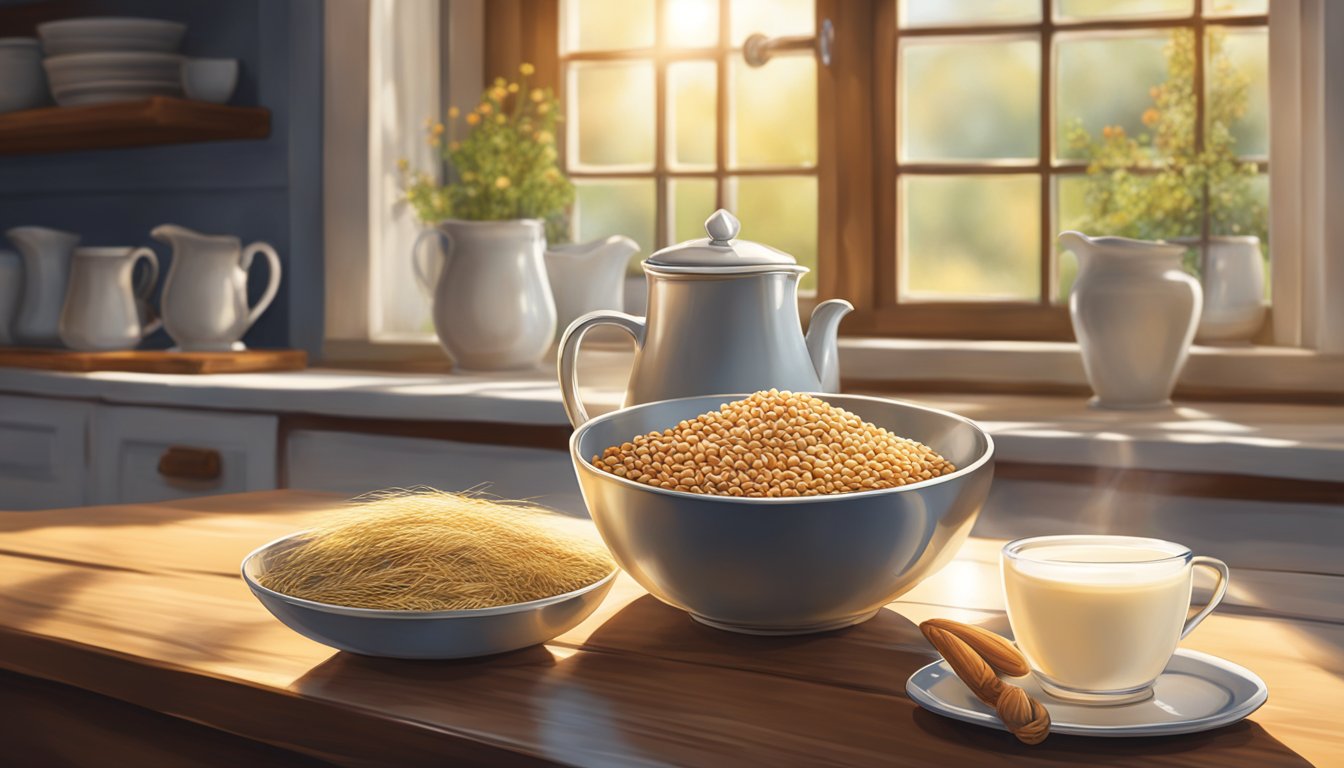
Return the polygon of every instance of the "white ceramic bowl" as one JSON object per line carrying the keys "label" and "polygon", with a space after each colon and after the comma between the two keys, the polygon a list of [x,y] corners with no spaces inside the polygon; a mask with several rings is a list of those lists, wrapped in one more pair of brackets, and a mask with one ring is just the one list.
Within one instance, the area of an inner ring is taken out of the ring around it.
{"label": "white ceramic bowl", "polygon": [[110,80],[52,89],[57,104],[64,106],[74,106],[143,100],[156,96],[181,96],[181,88],[177,81],[120,81]]}
{"label": "white ceramic bowl", "polygon": [[79,86],[106,81],[179,81],[181,67],[184,57],[176,54],[124,52],[108,53],[90,53],[55,56],[48,56],[43,62],[53,90],[71,86]]}
{"label": "white ceramic bowl", "polygon": [[35,108],[49,103],[46,77],[43,71],[41,55],[36,38],[10,37],[0,39],[0,113]]}
{"label": "white ceramic bowl", "polygon": [[993,441],[976,423],[948,412],[884,398],[831,394],[817,395],[877,425],[932,447],[959,468],[951,474],[899,488],[799,498],[748,498],[701,495],[648,486],[594,468],[590,457],[641,434],[663,429],[747,396],[738,394],[668,400],[629,407],[590,420],[575,431],[569,446],[585,502],[597,528],[620,566],[657,598],[691,613],[699,621],[722,629],[753,634],[797,634],[824,631],[861,622],[949,562],[967,536],[987,496],[993,474]]}
{"label": "white ceramic bowl", "polygon": [[49,57],[70,54],[121,51],[156,52],[173,52],[178,50],[186,28],[184,24],[166,20],[124,17],[92,17],[56,21],[40,24],[37,28],[44,50]]}
{"label": "white ceramic bowl", "polygon": [[237,59],[188,59],[181,64],[181,83],[184,94],[190,99],[219,104],[227,103],[232,96],[236,86],[239,72],[239,65]]}
{"label": "white ceramic bowl", "polygon": [[276,618],[301,635],[330,647],[362,655],[412,659],[457,659],[495,654],[544,643],[578,625],[594,612],[611,589],[617,569],[598,581],[573,592],[529,602],[483,609],[435,611],[380,610],[332,605],[294,597],[268,589],[257,582],[272,555],[302,543],[304,531],[268,543],[246,556],[240,572],[251,591]]}

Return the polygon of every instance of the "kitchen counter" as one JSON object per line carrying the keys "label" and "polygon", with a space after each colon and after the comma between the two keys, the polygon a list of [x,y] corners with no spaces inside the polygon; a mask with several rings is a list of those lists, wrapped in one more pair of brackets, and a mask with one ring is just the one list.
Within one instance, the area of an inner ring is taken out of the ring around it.
{"label": "kitchen counter", "polygon": [[[973,417],[995,437],[1000,461],[1061,464],[1174,472],[1233,474],[1333,483],[1344,477],[1344,406],[1225,402],[1185,402],[1168,409],[1141,412],[1092,410],[1080,396],[903,393],[883,392]],[[413,422],[472,422],[568,428],[559,391],[552,369],[483,374],[432,372],[396,372],[319,368],[296,372],[196,376],[113,372],[69,373],[0,368],[0,393],[89,400],[121,404]],[[627,351],[593,350],[585,352],[580,367],[583,397],[590,413],[599,414],[620,406],[631,357]],[[1344,489],[1339,490],[1338,501],[1344,504]]]}
{"label": "kitchen counter", "polygon": [[1287,766],[1344,764],[1344,738],[1337,727],[1344,704],[1344,624],[1219,610],[1182,645],[1230,659],[1259,673],[1271,689],[1268,703],[1244,722],[1204,734],[1142,739],[1090,739],[1053,735],[1039,747],[1022,746],[1007,734],[948,720],[918,708],[902,691],[909,674],[935,657],[915,623],[937,615],[1005,630],[995,557],[1000,541],[972,539],[945,569],[860,626],[812,637],[770,638],[735,635],[700,626],[622,577],[596,615],[546,646],[460,662],[409,662],[365,658],[332,651],[287,630],[251,597],[236,569],[253,547],[300,527],[341,502],[333,496],[284,491],[152,504],[0,514],[0,670],[6,756],[59,755],[72,762],[134,762],[281,765],[441,765],[446,763],[529,765],[1060,765]]}

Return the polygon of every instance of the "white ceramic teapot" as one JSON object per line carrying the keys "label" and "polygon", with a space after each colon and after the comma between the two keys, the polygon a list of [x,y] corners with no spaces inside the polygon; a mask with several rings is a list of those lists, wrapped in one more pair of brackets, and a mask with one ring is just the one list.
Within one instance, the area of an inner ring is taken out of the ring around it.
{"label": "white ceramic teapot", "polygon": [[692,396],[750,392],[773,388],[810,392],[835,392],[839,386],[837,335],[840,319],[854,307],[842,298],[823,302],[814,309],[807,335],[803,335],[797,305],[798,280],[809,271],[789,255],[757,243],[736,239],[741,224],[731,213],[720,209],[706,221],[707,238],[689,241],[656,252],[642,264],[648,280],[648,319],[611,311],[590,312],[571,324],[561,339],[558,369],[564,404],[571,423],[577,427],[589,419],[578,394],[576,362],[583,337],[593,326],[617,325],[635,338],[637,350],[624,405]]}

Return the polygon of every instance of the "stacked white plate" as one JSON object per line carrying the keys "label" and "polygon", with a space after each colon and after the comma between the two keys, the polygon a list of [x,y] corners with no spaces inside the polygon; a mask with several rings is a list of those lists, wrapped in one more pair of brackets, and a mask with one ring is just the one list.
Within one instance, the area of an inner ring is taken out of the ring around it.
{"label": "stacked white plate", "polygon": [[46,55],[43,63],[54,98],[59,105],[68,106],[137,100],[157,96],[182,96],[180,73],[184,58],[176,53],[186,27],[180,23],[153,19],[127,18],[84,18],[45,23],[37,26]]}

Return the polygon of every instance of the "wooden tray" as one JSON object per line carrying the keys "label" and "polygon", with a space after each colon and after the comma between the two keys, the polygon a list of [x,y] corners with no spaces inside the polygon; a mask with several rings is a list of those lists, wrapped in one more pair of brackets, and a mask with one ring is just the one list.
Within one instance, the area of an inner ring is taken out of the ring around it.
{"label": "wooden tray", "polygon": [[76,372],[111,371],[182,374],[202,374],[302,370],[307,366],[306,352],[294,349],[262,349],[221,352],[179,352],[156,350],[134,350],[99,352],[0,347],[0,366]]}

